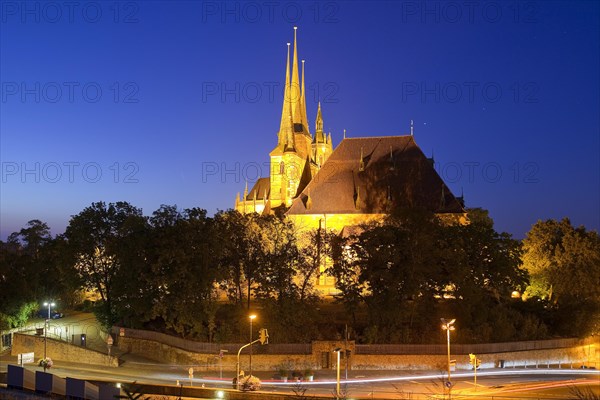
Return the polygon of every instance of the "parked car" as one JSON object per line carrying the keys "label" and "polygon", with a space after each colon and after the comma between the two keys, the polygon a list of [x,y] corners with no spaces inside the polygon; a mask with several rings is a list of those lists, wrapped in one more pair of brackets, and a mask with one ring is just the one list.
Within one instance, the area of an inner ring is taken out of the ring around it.
{"label": "parked car", "polygon": [[[50,318],[52,319],[56,319],[63,318],[64,314],[59,312],[55,310],[51,310],[50,314]],[[44,319],[48,318],[48,310],[46,309],[40,309],[37,314],[37,316]]]}

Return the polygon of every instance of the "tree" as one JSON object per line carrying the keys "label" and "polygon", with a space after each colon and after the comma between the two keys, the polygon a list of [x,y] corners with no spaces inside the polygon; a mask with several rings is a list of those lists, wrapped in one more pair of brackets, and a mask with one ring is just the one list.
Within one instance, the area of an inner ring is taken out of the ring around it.
{"label": "tree", "polygon": [[438,265],[439,258],[441,224],[434,215],[422,210],[400,210],[381,224],[364,225],[361,233],[347,240],[339,240],[334,251],[334,264],[330,272],[338,279],[336,285],[348,307],[356,307],[358,302],[363,302],[369,308],[370,332],[368,341],[411,341],[416,338],[415,334],[425,325],[430,315],[419,312],[425,304],[429,304],[434,295],[438,292],[440,279]]}
{"label": "tree", "polygon": [[18,232],[12,233],[9,237],[9,242],[17,243],[23,247],[26,253],[34,257],[38,256],[39,252],[44,245],[51,241],[50,227],[46,223],[36,219],[28,221],[27,227],[23,228]]}
{"label": "tree", "polygon": [[245,255],[249,250],[250,246],[247,239],[246,229],[247,225],[247,217],[239,212],[232,210],[227,211],[220,211],[215,216],[215,234],[219,243],[221,244],[221,250],[218,256],[218,263],[221,270],[225,271],[225,275],[220,284],[221,288],[227,292],[228,298],[238,304],[244,303],[245,272],[248,270],[245,264]]}
{"label": "tree", "polygon": [[299,300],[301,303],[310,298],[318,295],[314,290],[314,283],[318,280],[322,273],[321,268],[326,265],[327,260],[332,260],[332,243],[337,236],[333,232],[328,232],[321,228],[303,233],[298,236],[298,259],[296,271],[298,282]]}
{"label": "tree", "polygon": [[553,323],[559,334],[571,334],[584,335],[598,329],[600,302],[600,237],[596,231],[587,231],[583,226],[576,228],[566,218],[559,222],[554,220],[538,221],[527,234],[523,242],[525,253],[523,257],[524,267],[531,275],[531,284],[526,291],[526,296],[533,296],[550,301],[548,308],[553,310]]}
{"label": "tree", "polygon": [[9,235],[7,244],[0,242],[0,312],[4,325],[15,327],[25,323],[32,312],[38,309],[41,299],[52,299],[60,302],[61,306],[71,305],[73,294],[78,285],[77,280],[73,280],[68,261],[63,250],[64,241],[62,237],[52,238],[47,224],[37,219],[28,222],[24,228]]}
{"label": "tree", "polygon": [[149,265],[148,284],[153,294],[151,313],[163,321],[167,329],[175,332],[184,337],[196,337],[211,341],[214,334],[216,307],[215,283],[219,281],[221,275],[216,262],[219,246],[214,235],[214,221],[206,216],[206,210],[197,208],[187,209],[180,213],[175,206],[163,206],[150,217],[152,228],[151,250],[149,254]]}
{"label": "tree", "polygon": [[295,231],[292,223],[284,217],[279,217],[271,215],[261,216],[254,214],[255,225],[250,225],[257,231],[248,233],[252,236],[251,242],[255,243],[253,256],[249,263],[255,263],[257,272],[254,279],[256,284],[253,290],[256,298],[280,301],[287,299],[297,300],[298,294],[298,288],[294,280],[296,273],[296,267],[298,260],[298,250],[296,242]]}
{"label": "tree", "polygon": [[146,223],[141,210],[125,202],[110,203],[98,202],[93,204],[71,218],[65,233],[69,248],[76,259],[75,266],[86,288],[96,290],[102,299],[102,303],[97,315],[105,327],[110,327],[116,321],[116,315],[112,304],[114,285],[119,272],[123,265],[119,257],[123,252],[122,245],[127,237]]}
{"label": "tree", "polygon": [[293,289],[294,264],[297,260],[297,249],[293,226],[290,222],[283,217],[272,215],[244,214],[232,210],[224,212],[220,212],[215,216],[216,232],[221,249],[219,256],[219,263],[226,275],[220,286],[227,291],[229,297],[237,303],[242,304],[245,298],[248,309],[253,294],[259,298],[281,298],[290,294]]}

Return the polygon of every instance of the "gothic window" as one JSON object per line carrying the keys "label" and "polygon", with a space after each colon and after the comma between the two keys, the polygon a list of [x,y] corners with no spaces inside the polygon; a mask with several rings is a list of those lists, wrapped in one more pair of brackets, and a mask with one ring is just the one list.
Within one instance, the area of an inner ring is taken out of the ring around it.
{"label": "gothic window", "polygon": [[279,166],[280,168],[279,173],[283,175],[284,174],[285,166],[283,161],[281,161]]}

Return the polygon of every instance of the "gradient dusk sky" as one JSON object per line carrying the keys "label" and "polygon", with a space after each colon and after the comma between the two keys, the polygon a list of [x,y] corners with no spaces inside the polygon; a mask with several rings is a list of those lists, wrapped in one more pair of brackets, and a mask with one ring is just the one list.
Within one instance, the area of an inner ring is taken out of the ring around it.
{"label": "gradient dusk sky", "polygon": [[437,170],[456,196],[464,192],[466,206],[489,209],[498,229],[522,238],[536,220],[569,217],[574,224],[600,229],[600,4],[595,1],[469,1],[323,2],[122,1],[0,1],[0,158],[2,165],[0,200],[0,240],[35,218],[47,222],[55,235],[63,232],[70,217],[95,201],[128,201],[149,215],[162,204],[175,204],[181,208],[200,207],[212,212],[233,207],[237,192],[243,192],[245,183],[268,175],[268,154],[276,143],[280,120],[287,43],[293,40],[293,26],[298,26],[298,56],[306,61],[307,112],[313,133],[318,99],[322,103],[325,131],[331,132],[335,147],[342,139],[345,128],[349,137],[409,134],[413,119],[415,140],[427,156],[434,155]]}

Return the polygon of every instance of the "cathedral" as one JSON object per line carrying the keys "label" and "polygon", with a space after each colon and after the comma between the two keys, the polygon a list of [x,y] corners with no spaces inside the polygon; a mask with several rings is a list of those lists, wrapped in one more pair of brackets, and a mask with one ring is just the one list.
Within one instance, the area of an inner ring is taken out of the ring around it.
{"label": "cathedral", "polygon": [[433,167],[433,160],[425,156],[414,140],[412,129],[409,135],[353,138],[344,138],[334,150],[330,133],[326,134],[323,128],[323,113],[319,102],[313,135],[310,130],[306,109],[304,62],[298,63],[297,28],[294,28],[294,38],[292,59],[290,64],[290,43],[288,43],[283,105],[276,146],[270,153],[270,176],[258,179],[249,192],[247,185],[242,198],[238,192],[234,208],[241,213],[272,213],[280,207],[300,230],[323,228],[341,233],[365,222],[381,220],[395,208],[424,208],[437,214],[440,218],[462,223],[467,222],[462,199],[454,196]]}

